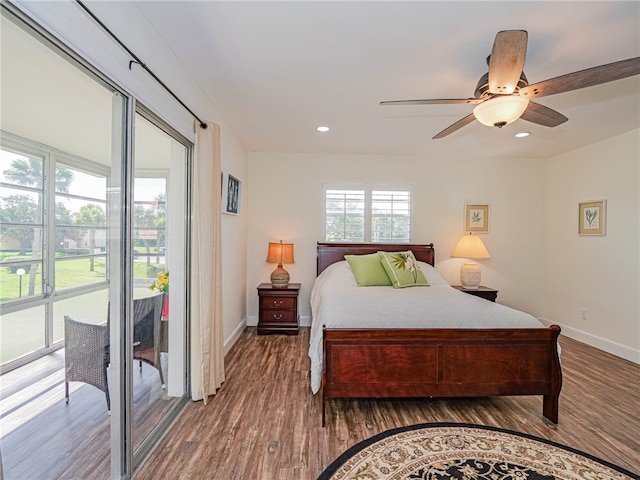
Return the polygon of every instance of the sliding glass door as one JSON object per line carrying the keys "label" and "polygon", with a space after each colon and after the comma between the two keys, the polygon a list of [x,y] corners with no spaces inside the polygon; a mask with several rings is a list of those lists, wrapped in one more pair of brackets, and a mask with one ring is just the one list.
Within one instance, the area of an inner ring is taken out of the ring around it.
{"label": "sliding glass door", "polygon": [[[122,273],[109,270],[108,257],[113,254],[108,243],[110,215],[108,196],[115,172],[119,177],[123,161],[124,113],[128,107],[126,97],[106,82],[88,72],[6,11],[3,6],[1,25],[2,98],[0,148],[0,328],[2,353],[0,400],[0,445],[5,478],[106,478],[110,476],[111,422],[122,417],[115,410],[110,417],[108,408],[119,403],[111,383],[122,373],[111,366],[109,358],[109,287]],[[122,125],[115,131],[114,123]]]}
{"label": "sliding glass door", "polygon": [[[119,88],[34,25],[19,12],[3,2],[0,30],[2,84],[0,122],[0,375],[0,448],[4,478],[127,478],[186,401],[187,377],[188,276],[190,217],[189,187],[192,145]],[[162,296],[156,309],[142,306],[146,298]],[[170,295],[151,286],[170,287]],[[171,273],[169,285],[161,281]]]}
{"label": "sliding glass door", "polygon": [[[134,450],[144,452],[145,441],[186,393],[186,354],[187,282],[189,215],[187,191],[190,153],[184,139],[161,123],[148,111],[140,109],[135,117],[133,212],[133,228],[131,238],[134,250],[133,259],[133,324],[133,438]],[[161,312],[148,313],[145,304],[150,308],[159,306]]]}

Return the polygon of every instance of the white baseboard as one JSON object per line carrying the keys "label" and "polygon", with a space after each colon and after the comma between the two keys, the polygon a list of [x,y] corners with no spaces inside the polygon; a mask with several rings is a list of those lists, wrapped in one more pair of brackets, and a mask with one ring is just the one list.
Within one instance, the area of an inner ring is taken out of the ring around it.
{"label": "white baseboard", "polygon": [[248,323],[246,318],[240,322],[236,328],[232,333],[229,338],[225,339],[224,344],[224,355],[226,355],[239,339],[242,333],[246,328]]}
{"label": "white baseboard", "polygon": [[544,324],[548,326],[555,323],[561,327],[561,334],[614,355],[635,363],[640,365],[640,350],[635,350],[629,347],[617,343],[574,328],[569,326],[564,325],[557,322],[553,322],[543,318],[538,319]]}
{"label": "white baseboard", "polygon": [[247,316],[246,319],[246,325],[249,326],[257,326],[258,322],[258,317],[256,316]]}

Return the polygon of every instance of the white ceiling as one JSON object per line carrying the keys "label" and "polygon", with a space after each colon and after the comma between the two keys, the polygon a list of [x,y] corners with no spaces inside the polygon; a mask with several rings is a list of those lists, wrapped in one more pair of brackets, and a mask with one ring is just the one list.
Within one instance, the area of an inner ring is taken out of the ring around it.
{"label": "white ceiling", "polygon": [[[0,93],[0,125],[4,131],[107,166],[111,164],[112,124],[113,93],[77,68],[51,49],[2,16],[0,20],[0,68],[2,79]],[[180,155],[182,150],[171,145],[179,143],[140,115],[135,115],[136,140],[134,146],[137,169],[157,170],[170,168],[171,155]]]}
{"label": "white ceiling", "polygon": [[[498,30],[525,29],[530,34],[524,73],[532,83],[590,67],[640,55],[640,2],[461,1],[319,2],[295,1],[284,2],[204,1],[187,2],[137,1],[137,5],[249,151],[283,152],[391,154],[426,154],[443,158],[459,156],[516,157],[549,157],[640,127],[640,76],[539,99],[540,103],[564,113],[570,121],[551,129],[520,120],[500,130],[473,123],[443,139],[431,140],[435,134],[471,112],[472,105],[409,106],[379,106],[381,100],[471,97],[480,76],[487,71],[486,60]],[[512,134],[524,130],[533,133],[529,138],[517,140]],[[315,129],[320,123],[332,127],[328,134],[319,134]]]}
{"label": "white ceiling", "polygon": [[[487,71],[486,60],[498,30],[525,29],[530,33],[524,72],[532,83],[609,62],[640,56],[640,2],[605,1],[533,2],[392,1],[388,2],[294,1],[134,1],[89,3],[99,16],[109,11],[116,20],[136,8],[158,34],[249,151],[424,155],[438,159],[462,157],[547,158],[640,127],[640,76],[539,99],[539,103],[555,109],[569,117],[569,121],[553,129],[520,120],[499,130],[475,122],[439,141],[430,138],[472,111],[471,105],[379,106],[381,100],[471,97],[480,76]],[[136,53],[141,46],[125,30],[122,37]],[[514,133],[529,130],[532,136],[515,140]],[[332,128],[324,135],[314,129],[322,124]],[[15,70],[3,68],[3,84],[8,73]],[[202,117],[197,104],[189,107]],[[3,113],[8,104],[3,95]]]}

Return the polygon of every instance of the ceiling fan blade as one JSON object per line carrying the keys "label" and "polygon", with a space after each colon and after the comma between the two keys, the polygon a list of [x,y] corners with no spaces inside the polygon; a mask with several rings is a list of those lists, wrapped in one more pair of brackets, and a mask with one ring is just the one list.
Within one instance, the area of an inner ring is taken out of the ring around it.
{"label": "ceiling fan blade", "polygon": [[489,92],[493,94],[513,94],[523,71],[525,61],[527,45],[528,33],[523,30],[513,30],[511,31],[501,31],[496,35],[492,51],[489,60]]}
{"label": "ceiling fan blade", "polygon": [[569,119],[557,111],[543,105],[530,101],[525,111],[520,118],[530,122],[549,127],[555,127],[567,121]]}
{"label": "ceiling fan blade", "polygon": [[598,66],[560,76],[527,86],[519,90],[520,95],[530,99],[561,93],[601,84],[640,74],[640,57],[634,57],[629,59]]}
{"label": "ceiling fan blade", "polygon": [[428,99],[408,100],[388,101],[384,101],[380,102],[380,105],[426,105],[449,104],[477,104],[485,101],[485,99],[471,98],[465,99]]}
{"label": "ceiling fan blade", "polygon": [[475,115],[472,113],[467,116],[456,122],[445,129],[433,137],[433,139],[437,139],[442,138],[450,134],[467,125],[475,120]]}

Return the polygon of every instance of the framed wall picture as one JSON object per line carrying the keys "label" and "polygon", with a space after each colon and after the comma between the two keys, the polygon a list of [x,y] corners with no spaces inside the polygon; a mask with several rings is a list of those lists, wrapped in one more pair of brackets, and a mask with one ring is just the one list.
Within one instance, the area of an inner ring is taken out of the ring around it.
{"label": "framed wall picture", "polygon": [[485,204],[467,204],[465,207],[465,232],[484,233],[488,233],[489,229],[489,205]]}
{"label": "framed wall picture", "polygon": [[579,204],[579,227],[578,231],[579,235],[606,235],[606,200],[599,200],[597,201],[583,202]]}
{"label": "framed wall picture", "polygon": [[240,213],[240,210],[242,183],[239,179],[228,173],[223,173],[222,178],[222,213],[236,215]]}

